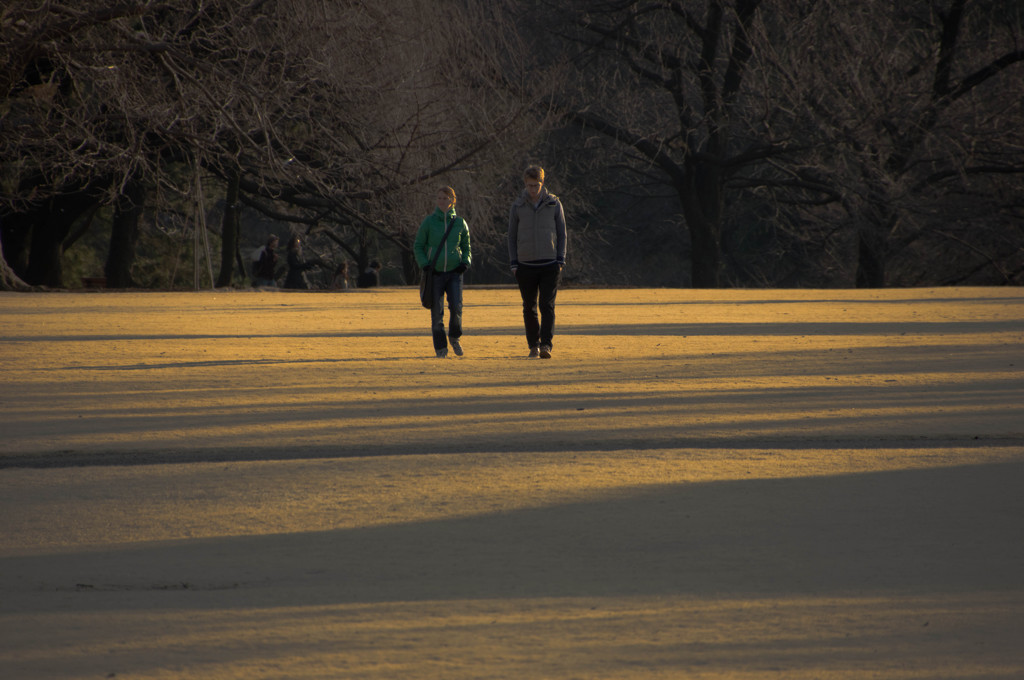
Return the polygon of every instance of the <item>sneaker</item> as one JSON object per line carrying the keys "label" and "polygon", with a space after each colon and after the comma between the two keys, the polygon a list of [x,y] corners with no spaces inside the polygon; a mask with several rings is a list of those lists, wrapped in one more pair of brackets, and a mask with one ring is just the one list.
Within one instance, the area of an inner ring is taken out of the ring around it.
{"label": "sneaker", "polygon": [[451,346],[456,356],[463,356],[464,353],[459,340],[454,339],[449,342],[451,342]]}
{"label": "sneaker", "polygon": [[538,358],[539,356],[539,352],[538,348],[535,346],[530,348],[529,357],[530,358]]}
{"label": "sneaker", "polygon": [[436,349],[436,354],[437,358],[447,358],[448,353],[448,349],[446,348]]}
{"label": "sneaker", "polygon": [[547,345],[541,345],[539,349],[539,356],[543,359],[547,359],[551,358],[551,347]]}

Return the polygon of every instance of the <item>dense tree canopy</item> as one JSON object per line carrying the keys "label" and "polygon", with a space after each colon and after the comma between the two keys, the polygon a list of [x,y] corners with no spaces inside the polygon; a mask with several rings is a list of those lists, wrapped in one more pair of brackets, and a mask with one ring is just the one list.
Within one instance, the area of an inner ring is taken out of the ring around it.
{"label": "dense tree canopy", "polygon": [[0,257],[3,285],[78,286],[77,277],[102,273],[111,287],[160,286],[203,285],[243,285],[246,253],[270,232],[302,234],[325,264],[384,259],[395,282],[415,279],[410,243],[438,183],[455,185],[478,251],[471,281],[506,281],[503,232],[506,213],[525,163],[541,162],[566,204],[572,237],[569,280],[600,284],[723,286],[862,286],[1021,282],[1024,264],[1024,9],[1015,0],[920,0],[896,4],[882,0],[651,0],[353,1],[281,0],[14,0],[0,10]]}

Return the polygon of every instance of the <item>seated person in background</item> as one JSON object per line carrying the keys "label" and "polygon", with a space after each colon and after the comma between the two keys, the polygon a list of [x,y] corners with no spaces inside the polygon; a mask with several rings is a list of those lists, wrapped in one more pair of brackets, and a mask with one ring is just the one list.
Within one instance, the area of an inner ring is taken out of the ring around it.
{"label": "seated person in background", "polygon": [[277,235],[270,235],[265,245],[260,249],[258,258],[253,265],[253,285],[256,287],[276,287],[276,268],[278,261],[278,256],[275,251],[279,242]]}
{"label": "seated person in background", "polygon": [[379,273],[383,267],[376,259],[370,265],[364,272],[360,274],[357,280],[357,287],[362,288],[375,287],[380,285]]}
{"label": "seated person in background", "polygon": [[332,289],[349,289],[349,263],[344,261],[336,268],[332,282]]}
{"label": "seated person in background", "polygon": [[288,268],[284,288],[306,290],[310,288],[304,272],[319,265],[321,261],[317,258],[306,260],[303,255],[301,240],[298,236],[293,236],[289,241],[287,249],[287,262]]}

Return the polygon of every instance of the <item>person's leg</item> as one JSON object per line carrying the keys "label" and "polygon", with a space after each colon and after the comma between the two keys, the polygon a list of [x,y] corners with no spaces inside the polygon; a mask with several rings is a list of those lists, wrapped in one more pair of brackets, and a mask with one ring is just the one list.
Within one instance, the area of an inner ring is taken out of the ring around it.
{"label": "person's leg", "polygon": [[463,287],[463,278],[461,274],[455,273],[446,274],[446,291],[448,302],[448,306],[450,314],[448,336],[456,353],[461,355],[461,346],[458,342],[462,335]]}
{"label": "person's leg", "polygon": [[526,340],[530,348],[536,348],[540,341],[540,322],[538,316],[538,270],[532,268],[520,266],[516,271],[516,277],[519,287],[523,304],[523,314]]}
{"label": "person's leg", "polygon": [[432,289],[431,328],[433,342],[433,346],[436,352],[443,350],[447,351],[447,338],[444,327],[444,308],[445,278],[443,274],[435,273],[432,278]]}
{"label": "person's leg", "polygon": [[552,265],[541,270],[538,283],[540,318],[539,343],[544,346],[551,350],[555,323],[555,303],[560,272],[558,265]]}

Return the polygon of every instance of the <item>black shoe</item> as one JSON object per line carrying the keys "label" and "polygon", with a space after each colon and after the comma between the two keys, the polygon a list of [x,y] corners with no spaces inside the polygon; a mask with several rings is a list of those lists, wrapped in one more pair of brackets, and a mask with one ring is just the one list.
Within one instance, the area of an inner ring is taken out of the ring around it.
{"label": "black shoe", "polygon": [[530,358],[536,358],[540,357],[538,348],[535,346],[530,348],[529,357]]}
{"label": "black shoe", "polygon": [[448,353],[448,349],[446,348],[436,349],[436,354],[437,358],[447,358]]}
{"label": "black shoe", "polygon": [[455,339],[450,341],[452,348],[456,356],[463,356],[464,353],[459,340]]}
{"label": "black shoe", "polygon": [[551,358],[551,347],[548,345],[541,345],[539,349],[539,357],[543,359],[547,359]]}

